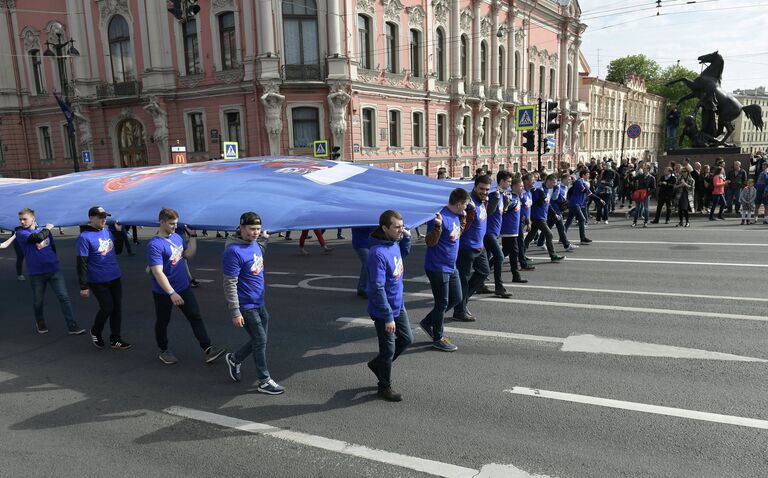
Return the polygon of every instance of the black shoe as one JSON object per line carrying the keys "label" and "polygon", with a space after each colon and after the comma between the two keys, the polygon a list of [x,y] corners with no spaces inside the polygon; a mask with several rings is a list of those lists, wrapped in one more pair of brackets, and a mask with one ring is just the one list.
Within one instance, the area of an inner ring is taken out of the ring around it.
{"label": "black shoe", "polygon": [[367,292],[363,291],[358,291],[357,294],[359,297],[367,299],[368,297]]}
{"label": "black shoe", "polygon": [[45,321],[41,320],[36,322],[36,326],[38,334],[43,334],[48,333],[48,329],[46,324]]}
{"label": "black shoe", "polygon": [[67,325],[69,335],[80,335],[84,333],[85,329],[81,328],[75,321]]}
{"label": "black shoe", "polygon": [[111,340],[111,348],[121,350],[126,350],[131,348],[132,346],[133,345],[126,342],[121,339]]}
{"label": "black shoe", "polygon": [[667,220],[669,219],[665,220],[665,224],[669,224],[669,220]]}
{"label": "black shoe", "polygon": [[532,265],[525,265],[521,267],[520,270],[525,271],[534,271],[535,269],[536,268]]}
{"label": "black shoe", "polygon": [[658,224],[659,222],[658,220],[654,220],[649,223],[653,224]]}
{"label": "black shoe", "polygon": [[585,237],[586,238],[581,239],[581,241],[580,241],[582,244],[594,242],[590,239]]}
{"label": "black shoe", "polygon": [[683,223],[681,222],[680,222],[675,226],[678,227],[683,227]]}
{"label": "black shoe", "polygon": [[475,293],[480,294],[491,294],[494,292],[486,285],[484,285]]}
{"label": "black shoe", "polygon": [[687,221],[684,225],[685,228],[690,227],[690,225]]}
{"label": "black shoe", "polygon": [[234,361],[234,353],[227,353],[225,356],[225,360],[228,367],[228,371],[231,378],[234,382],[239,382],[241,378],[241,370],[240,372],[241,364]]}
{"label": "black shoe", "polygon": [[398,402],[402,401],[402,394],[395,392],[390,386],[385,388],[381,389],[377,392],[378,396],[379,396],[385,400],[393,402]]}
{"label": "black shoe", "polygon": [[515,283],[526,283],[529,281],[526,279],[524,279],[520,277],[516,277],[518,278],[513,278],[512,282]]}
{"label": "black shoe", "polygon": [[105,343],[102,337],[100,336],[95,335],[91,329],[90,335],[91,334],[92,343],[96,348],[103,349],[105,345]]}
{"label": "black shoe", "polygon": [[501,290],[497,290],[493,292],[494,296],[501,298],[511,298],[512,296],[512,294],[503,289]]}
{"label": "black shoe", "polygon": [[341,240],[345,240],[345,236],[341,235],[337,235],[337,239]]}
{"label": "black shoe", "polygon": [[192,279],[190,282],[190,286],[193,288],[197,288],[201,285],[200,284],[196,279]]}
{"label": "black shoe", "polygon": [[719,220],[726,220],[726,218],[720,215],[716,218]]}

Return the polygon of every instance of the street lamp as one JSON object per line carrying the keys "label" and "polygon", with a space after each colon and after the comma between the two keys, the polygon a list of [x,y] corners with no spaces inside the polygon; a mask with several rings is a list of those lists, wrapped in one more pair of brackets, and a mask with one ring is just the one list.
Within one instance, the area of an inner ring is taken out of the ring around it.
{"label": "street lamp", "polygon": [[[55,33],[57,39],[56,44],[46,40],[46,50],[43,54],[44,57],[55,58],[57,62],[57,66],[61,83],[61,88],[64,95],[65,101],[69,106],[69,91],[66,67],[65,59],[69,57],[79,57],[81,53],[74,47],[75,39],[63,41],[61,31]],[[74,129],[71,118],[68,118],[68,132],[70,153],[73,163],[74,171],[78,173],[80,169],[75,141]]]}

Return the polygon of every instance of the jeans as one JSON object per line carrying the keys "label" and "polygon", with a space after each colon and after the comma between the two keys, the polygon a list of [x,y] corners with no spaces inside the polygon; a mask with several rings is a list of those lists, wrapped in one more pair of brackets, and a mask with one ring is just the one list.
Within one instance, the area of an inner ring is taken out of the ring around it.
{"label": "jeans", "polygon": [[607,221],[609,216],[611,200],[610,199],[610,193],[601,193],[597,196],[605,202],[601,203],[598,201],[595,202],[596,208],[596,220],[599,224],[600,221]]}
{"label": "jeans", "polygon": [[584,216],[582,209],[578,206],[570,206],[569,209],[567,218],[566,222],[564,226],[566,232],[567,232],[574,218],[578,220],[579,230],[580,241],[586,239],[585,228],[586,219]]}
{"label": "jeans", "polygon": [[14,240],[13,243],[14,250],[16,257],[16,264],[15,262],[17,276],[21,276],[23,272],[22,271],[23,267],[24,255],[23,250],[18,240]]}
{"label": "jeans", "polygon": [[725,192],[725,200],[728,212],[731,212],[734,208],[736,213],[738,213],[740,209],[740,203],[739,199],[740,193],[740,189],[727,188]]}
{"label": "jeans", "polygon": [[649,214],[650,194],[642,201],[636,201],[635,204],[634,218],[633,223],[637,223],[639,218],[642,216],[644,220],[644,223],[647,223],[649,219]]}
{"label": "jeans", "polygon": [[718,195],[712,194],[712,201],[709,218],[710,220],[714,219],[715,208],[719,205],[720,209],[719,210],[718,217],[722,218],[724,209],[726,205],[726,202],[723,195]]}
{"label": "jeans", "polygon": [[672,150],[675,149],[675,145],[677,125],[673,126],[667,125],[666,128],[666,145],[668,150]]}
{"label": "jeans", "polygon": [[377,389],[382,390],[391,386],[391,374],[392,364],[399,356],[413,341],[411,326],[405,308],[400,310],[399,315],[394,318],[396,328],[394,333],[387,333],[384,329],[386,323],[383,319],[373,318],[377,334],[379,346],[379,353],[371,362],[372,368],[374,369],[379,380]]}
{"label": "jeans", "polygon": [[122,290],[121,279],[118,278],[110,282],[98,283],[88,283],[89,287],[95,298],[96,298],[100,308],[95,317],[94,324],[91,331],[94,335],[101,336],[107,319],[110,321],[110,341],[115,341],[121,338],[122,302]]}
{"label": "jeans", "polygon": [[62,313],[68,325],[75,324],[74,316],[70,299],[67,292],[65,280],[61,271],[47,273],[36,275],[30,275],[29,279],[32,290],[34,315],[36,321],[44,321],[43,304],[46,289],[49,284],[57,297],[59,301]]}
{"label": "jeans", "polygon": [[537,231],[541,231],[541,235],[543,235],[545,239],[547,250],[550,256],[554,256],[555,254],[553,242],[553,236],[551,231],[544,220],[532,219],[532,226],[530,231],[525,238],[526,249],[533,240]]}
{"label": "jeans", "polygon": [[267,368],[266,359],[266,352],[268,329],[269,316],[265,307],[259,307],[246,310],[240,309],[241,314],[245,322],[244,327],[245,331],[249,334],[250,340],[234,353],[234,358],[235,362],[240,363],[247,358],[248,354],[252,354],[257,371],[257,376],[259,380],[264,381],[270,378],[270,374]]}
{"label": "jeans", "polygon": [[456,265],[460,278],[462,293],[462,301],[457,304],[454,308],[454,317],[464,317],[468,315],[468,311],[467,304],[471,296],[484,285],[485,280],[490,273],[487,257],[484,249],[478,250],[460,247],[457,259]]}
{"label": "jeans", "polygon": [[493,270],[495,289],[496,291],[500,291],[504,290],[504,287],[502,279],[502,270],[504,257],[499,240],[499,236],[495,235],[487,234],[484,237],[484,243],[487,253],[489,265],[492,264],[494,269]]}
{"label": "jeans", "polygon": [[[570,243],[567,237],[566,233],[562,219],[562,214],[560,220],[557,220],[554,213],[549,210],[548,215],[547,225],[551,231],[553,226],[557,228],[559,242],[566,248],[570,247]],[[545,237],[540,234],[537,243],[538,246],[543,246],[545,241]]]}
{"label": "jeans", "polygon": [[502,237],[502,252],[505,257],[509,257],[509,261],[513,279],[518,280],[520,276],[518,268],[519,257],[518,250],[518,236],[514,237]]}
{"label": "jeans", "polygon": [[524,239],[524,234],[525,226],[521,223],[518,236],[515,238],[517,247],[516,249],[518,261],[521,268],[529,266],[525,256],[526,249],[526,245]]}
{"label": "jeans", "polygon": [[[210,340],[205,327],[196,298],[190,287],[180,292],[176,291],[184,301],[184,305],[178,306],[191,325],[194,334],[203,350],[207,349],[211,344]],[[170,322],[173,305],[172,301],[169,295],[165,294],[158,294],[153,292],[156,316],[155,329],[155,336],[157,344],[161,351],[166,351],[168,348],[168,342],[167,329]]]}
{"label": "jeans", "polygon": [[433,333],[433,340],[436,342],[443,338],[443,333],[444,315],[446,311],[460,303],[462,299],[462,293],[461,284],[458,271],[455,269],[450,273],[426,270],[426,274],[429,280],[434,300],[434,304],[433,308],[424,319],[425,323],[431,326]]}
{"label": "jeans", "polygon": [[357,248],[359,249],[354,249],[358,256],[361,262],[361,268],[358,282],[357,287],[357,294],[367,294],[367,276],[368,278],[367,264],[369,249],[367,248]]}

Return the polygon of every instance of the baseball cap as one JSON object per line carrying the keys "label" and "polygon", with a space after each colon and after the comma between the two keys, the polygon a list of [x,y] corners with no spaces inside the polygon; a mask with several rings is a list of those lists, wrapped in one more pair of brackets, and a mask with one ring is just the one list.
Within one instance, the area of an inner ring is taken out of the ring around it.
{"label": "baseball cap", "polygon": [[99,206],[94,206],[89,209],[88,214],[89,217],[98,216],[111,216],[111,214],[106,211],[103,207]]}
{"label": "baseball cap", "polygon": [[257,225],[261,225],[261,218],[257,213],[253,212],[246,212],[241,215],[240,220],[240,226]]}

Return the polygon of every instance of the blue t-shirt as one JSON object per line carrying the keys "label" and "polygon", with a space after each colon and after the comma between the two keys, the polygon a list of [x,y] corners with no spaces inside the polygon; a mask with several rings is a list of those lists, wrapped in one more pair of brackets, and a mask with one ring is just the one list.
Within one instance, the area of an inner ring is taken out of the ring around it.
{"label": "blue t-shirt", "polygon": [[562,209],[560,205],[562,200],[566,199],[567,187],[559,182],[555,186],[553,190],[550,205],[556,214],[562,214]]}
{"label": "blue t-shirt", "polygon": [[[154,236],[149,242],[147,248],[147,258],[149,267],[162,265],[162,270],[175,292],[179,293],[190,287],[189,278],[187,274],[185,265],[186,260],[183,256],[186,245],[182,237],[178,233],[173,233],[166,239],[160,236]],[[164,295],[168,294],[159,285],[155,279],[154,274],[150,274],[151,278],[153,292],[159,294]]]}
{"label": "blue t-shirt", "polygon": [[357,227],[351,229],[352,239],[352,245],[353,249],[369,249],[369,237],[372,232],[377,228],[374,227]]}
{"label": "blue t-shirt", "polygon": [[[367,266],[368,272],[368,312],[373,318],[382,319],[388,322],[398,315],[403,307],[403,283],[404,263],[399,242],[383,241],[374,239],[370,248]],[[387,303],[378,303],[379,296],[377,292],[378,284],[383,285]],[[403,241],[408,241],[404,236]]]}
{"label": "blue t-shirt", "polygon": [[44,228],[40,227],[33,229],[27,229],[19,227],[15,229],[16,235],[15,241],[19,243],[23,250],[25,259],[27,260],[27,271],[29,275],[39,275],[56,272],[60,270],[58,259],[54,250],[54,239],[52,234],[49,234],[47,238],[39,243],[32,243],[28,242],[30,235],[41,232]]}
{"label": "blue t-shirt", "polygon": [[232,243],[226,246],[222,260],[222,270],[224,275],[238,278],[237,287],[238,300],[240,309],[245,310],[264,307],[265,303],[264,296],[264,265],[262,251],[256,240],[250,243]]}
{"label": "blue t-shirt", "polygon": [[[451,273],[454,270],[459,248],[459,239],[461,235],[461,217],[455,214],[447,207],[443,207],[440,213],[442,217],[442,229],[438,242],[434,246],[428,247],[425,256],[425,270],[430,271]],[[427,235],[435,228],[434,220],[427,222]]]}
{"label": "blue t-shirt", "polygon": [[461,236],[460,241],[460,247],[465,248],[469,248],[479,250],[483,248],[484,244],[483,240],[487,229],[487,213],[483,202],[476,198],[473,192],[470,196],[471,200],[475,206],[476,211],[475,218]]}
{"label": "blue t-shirt", "polygon": [[109,282],[121,277],[121,272],[117,261],[113,236],[107,228],[103,228],[97,231],[89,230],[81,232],[77,240],[77,255],[80,257],[88,257],[87,279],[89,283],[98,283]]}
{"label": "blue t-shirt", "polygon": [[519,196],[513,193],[511,196],[511,200],[502,218],[501,233],[502,236],[517,236],[519,233],[521,209],[521,201]]}
{"label": "blue t-shirt", "polygon": [[530,191],[524,189],[522,196],[521,219],[526,218],[530,218],[530,211],[532,204],[532,196]]}
{"label": "blue t-shirt", "polygon": [[590,192],[588,184],[582,179],[580,178],[575,181],[571,189],[570,194],[568,201],[569,206],[582,207],[586,206],[586,199]]}
{"label": "blue t-shirt", "polygon": [[487,212],[488,216],[486,234],[491,235],[498,236],[500,233],[504,203],[504,197],[498,190],[491,194],[491,196],[498,197],[498,202],[496,210]]}
{"label": "blue t-shirt", "polygon": [[534,220],[541,220],[546,221],[550,205],[552,192],[544,186],[540,188],[532,191],[532,197],[531,218]]}

